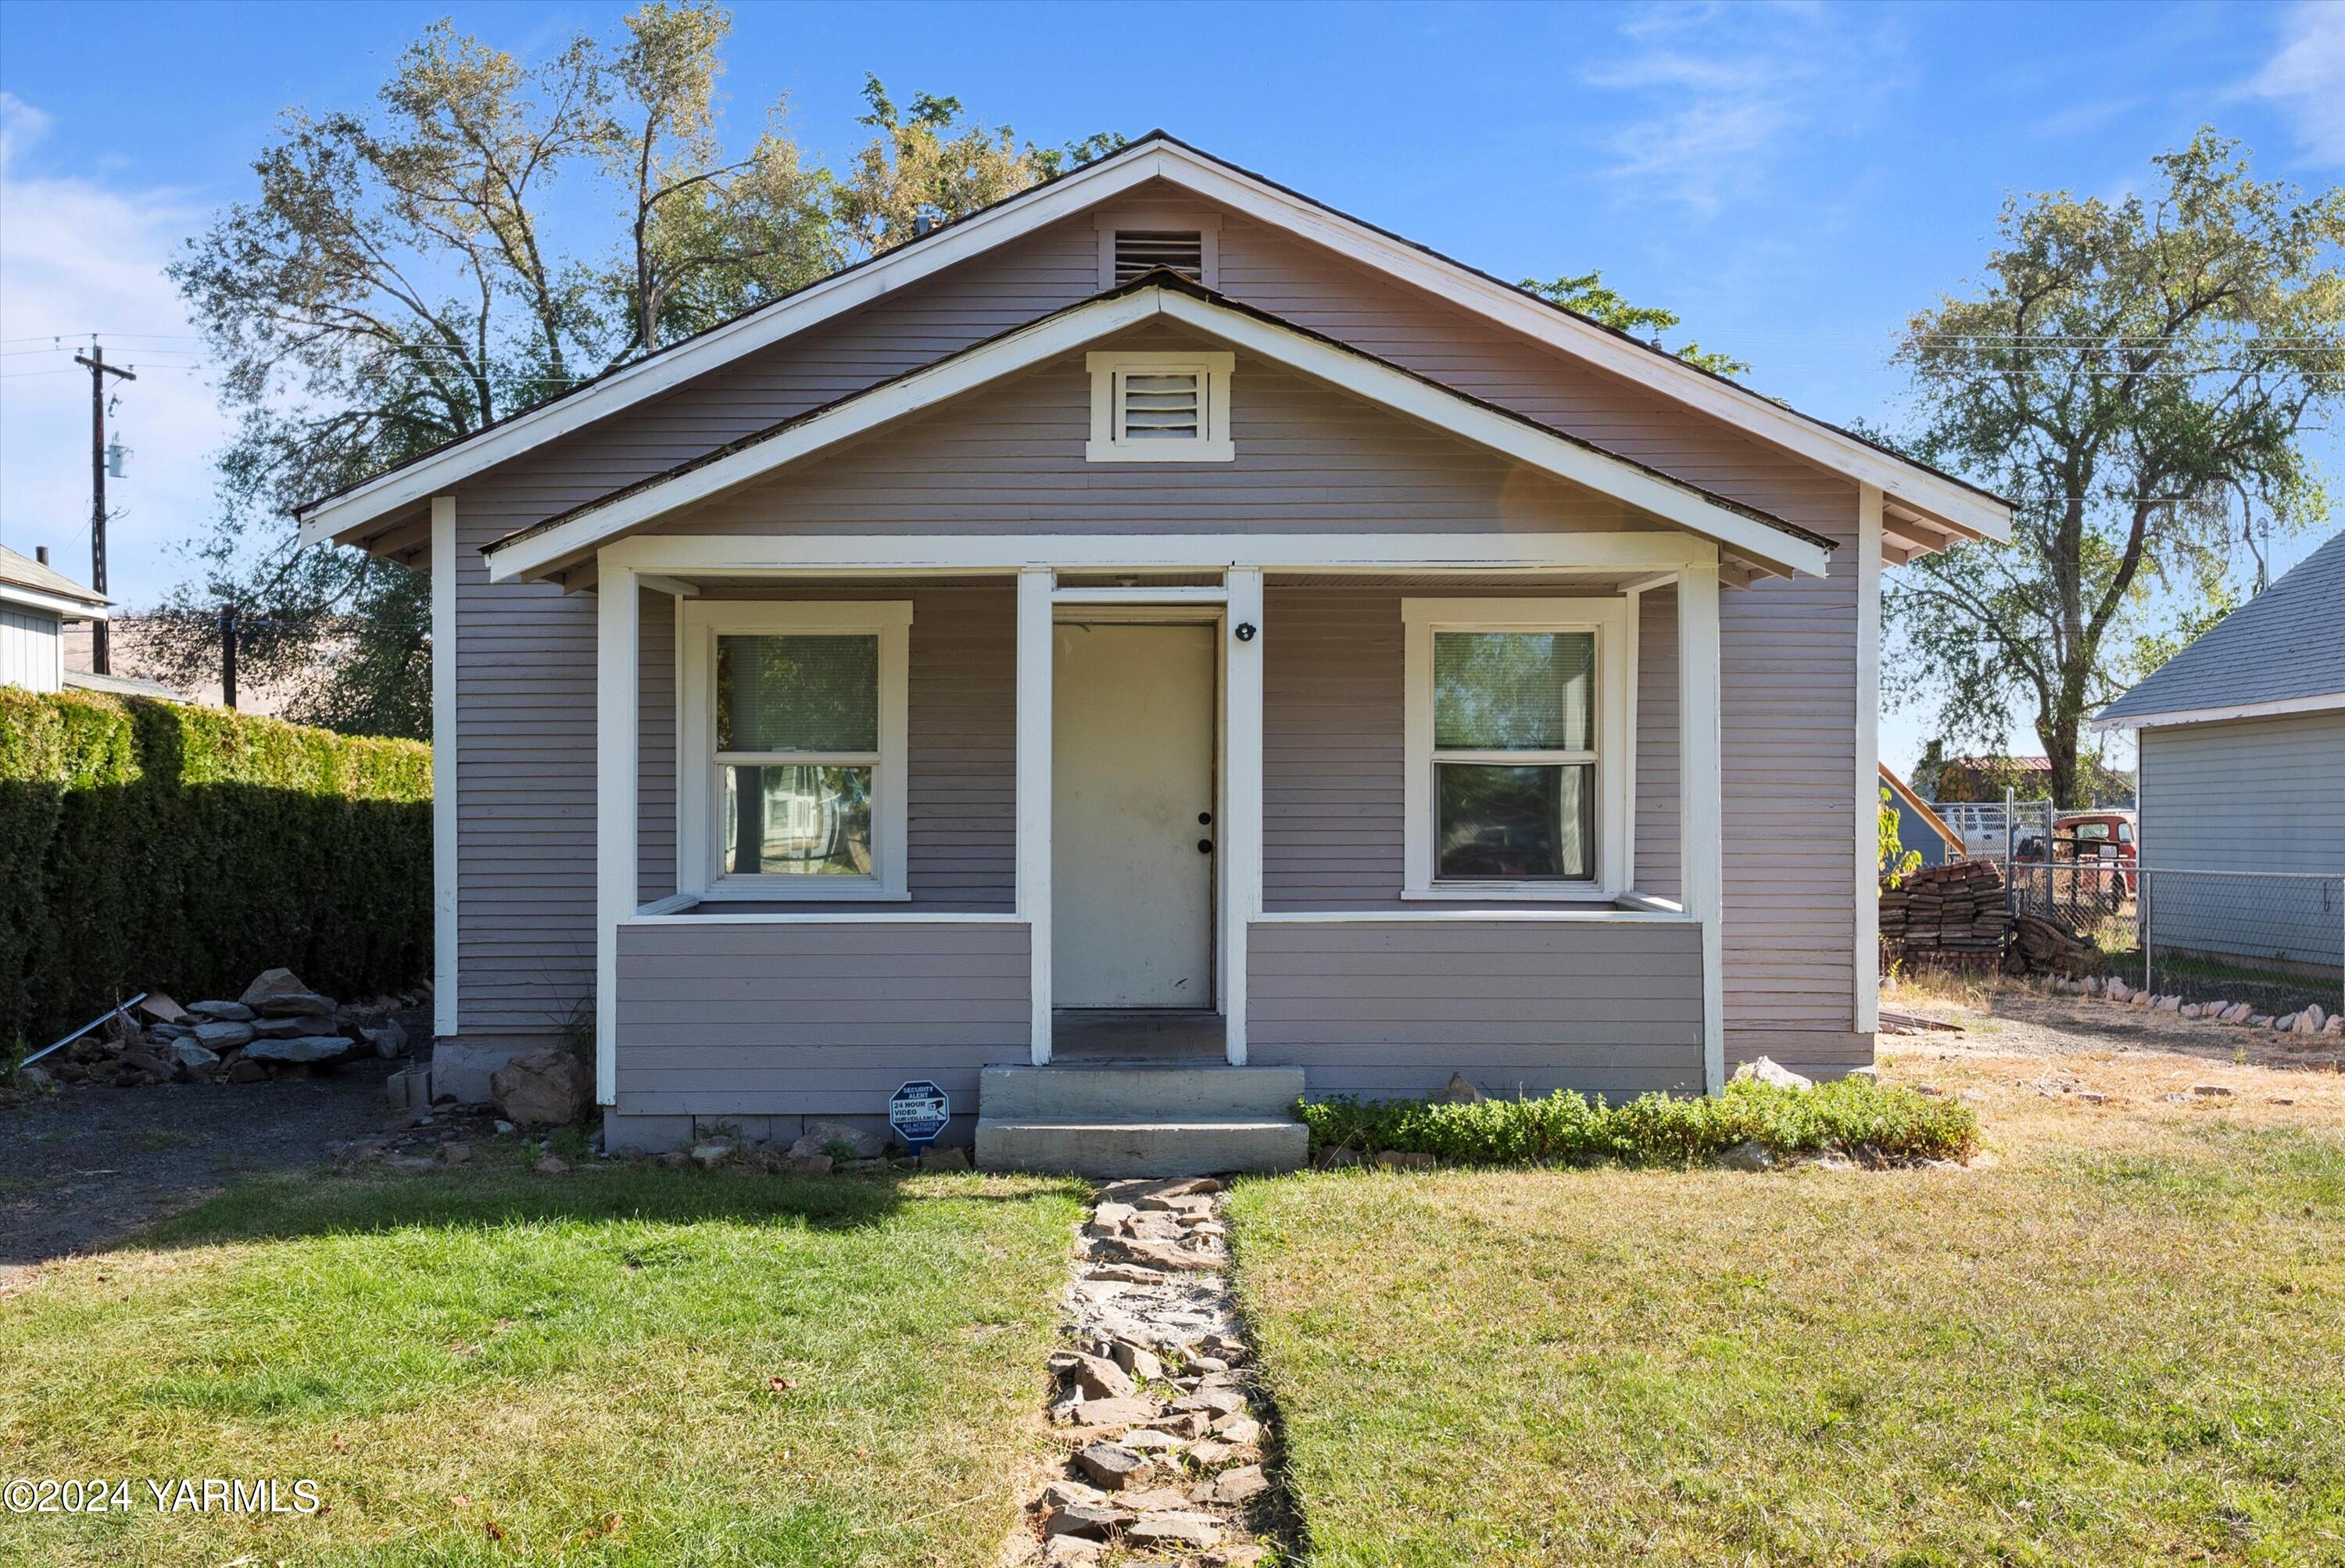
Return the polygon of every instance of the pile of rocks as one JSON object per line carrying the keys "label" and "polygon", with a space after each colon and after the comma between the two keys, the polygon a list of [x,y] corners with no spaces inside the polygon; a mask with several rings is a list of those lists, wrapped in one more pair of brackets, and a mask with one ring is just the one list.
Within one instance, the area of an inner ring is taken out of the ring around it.
{"label": "pile of rocks", "polygon": [[2299,1012],[2277,1015],[2257,1012],[2250,1003],[2222,1000],[2191,1003],[2178,993],[2160,994],[2132,987],[2117,977],[2054,981],[2054,989],[2071,994],[2096,996],[2109,1002],[2149,1011],[2170,1013],[2184,1018],[2203,1019],[2306,1037],[2345,1038],[2345,1014],[2330,1014],[2316,1003]]}
{"label": "pile of rocks", "polygon": [[1209,1177],[1108,1183],[1098,1194],[1069,1294],[1070,1344],[1051,1360],[1061,1384],[1049,1418],[1068,1455],[1066,1472],[1030,1501],[1030,1521],[1007,1543],[1001,1562],[1063,1565],[1139,1560],[1235,1568],[1263,1560],[1276,1499],[1263,1466],[1264,1410],[1226,1280],[1226,1229],[1217,1207],[1221,1184]]}
{"label": "pile of rocks", "polygon": [[1992,861],[1973,859],[1922,868],[1879,895],[1879,929],[1882,944],[1907,962],[1993,961],[1998,957],[2012,929],[2012,917],[2005,909],[2002,874]]}
{"label": "pile of rocks", "polygon": [[358,1056],[397,1057],[407,1054],[411,1042],[396,1015],[428,998],[428,989],[350,1004],[316,993],[289,970],[264,971],[237,1000],[207,1000],[182,1006],[166,994],[153,993],[40,1065],[58,1081],[132,1086],[177,1082],[248,1083],[310,1074]]}

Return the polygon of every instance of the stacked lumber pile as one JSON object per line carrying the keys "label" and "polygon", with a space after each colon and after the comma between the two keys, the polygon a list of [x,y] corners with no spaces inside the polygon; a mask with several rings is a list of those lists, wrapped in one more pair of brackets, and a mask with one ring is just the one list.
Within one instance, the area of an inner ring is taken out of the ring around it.
{"label": "stacked lumber pile", "polygon": [[2097,973],[2102,961],[2098,949],[2060,923],[2032,914],[2022,914],[2015,919],[2013,953],[2022,963],[2021,972],[2053,973],[2074,978]]}
{"label": "stacked lumber pile", "polygon": [[1884,948],[1907,961],[1994,961],[2000,955],[2014,922],[2005,905],[2004,881],[1998,869],[1991,860],[1967,860],[1921,869],[1880,894],[1880,936]]}

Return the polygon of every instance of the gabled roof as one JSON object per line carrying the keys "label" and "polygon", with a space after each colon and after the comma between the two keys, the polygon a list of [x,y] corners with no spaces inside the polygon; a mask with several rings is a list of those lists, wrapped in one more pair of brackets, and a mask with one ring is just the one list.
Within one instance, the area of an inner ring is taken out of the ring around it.
{"label": "gabled roof", "polygon": [[2262,593],[2230,614],[2101,712],[2094,728],[2127,728],[2345,708],[2345,532],[2321,545]]}
{"label": "gabled roof", "polygon": [[496,541],[484,551],[494,580],[553,572],[655,518],[762,478],[785,465],[1132,328],[1162,320],[1190,329],[1668,521],[1771,572],[1822,574],[1832,541],[1497,406],[1467,397],[1416,373],[1218,295],[1172,272],[1156,271],[922,367],[791,419]]}
{"label": "gabled roof", "polygon": [[1961,538],[2008,537],[2009,505],[1983,489],[1934,470],[1537,296],[1153,131],[1105,158],[1017,194],[597,379],[299,510],[306,542],[354,535],[498,463],[666,391],[745,353],[754,351],[1035,229],[1159,178],[1182,186],[1219,206],[1317,243],[1836,473],[1883,490],[1886,548],[1900,560]]}
{"label": "gabled roof", "polygon": [[0,545],[0,598],[32,606],[73,619],[106,618],[111,601],[42,563]]}

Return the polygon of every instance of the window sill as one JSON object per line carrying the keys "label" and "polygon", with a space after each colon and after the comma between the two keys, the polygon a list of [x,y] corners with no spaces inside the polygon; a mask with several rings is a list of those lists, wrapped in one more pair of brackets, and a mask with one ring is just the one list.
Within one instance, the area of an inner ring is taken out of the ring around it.
{"label": "window sill", "polygon": [[1447,883],[1423,888],[1406,888],[1397,895],[1404,901],[1498,902],[1555,902],[1612,904],[1620,895],[1591,883],[1490,882],[1487,883]]}
{"label": "window sill", "polygon": [[[1085,444],[1085,458],[1088,463],[1230,463],[1235,461],[1233,441],[1203,441],[1182,443],[1177,450],[1161,450],[1132,444],[1091,441]],[[1153,445],[1171,449],[1173,443],[1164,443]]]}
{"label": "window sill", "polygon": [[815,902],[868,901],[909,902],[909,891],[863,880],[802,879],[781,879],[726,881],[716,883],[691,895],[699,901]]}

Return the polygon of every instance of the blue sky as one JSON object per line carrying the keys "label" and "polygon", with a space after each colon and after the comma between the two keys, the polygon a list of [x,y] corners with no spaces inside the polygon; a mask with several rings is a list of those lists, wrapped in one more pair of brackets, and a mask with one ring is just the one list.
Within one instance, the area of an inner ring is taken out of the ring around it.
{"label": "blue sky", "polygon": [[[1039,142],[1162,126],[1213,151],[1508,278],[1598,270],[1632,299],[1679,311],[1700,342],[1751,361],[1754,385],[1829,419],[1895,423],[1899,384],[1883,361],[1900,320],[1974,273],[2005,192],[2064,188],[2114,196],[2146,179],[2148,158],[2210,122],[2255,148],[2262,173],[2331,184],[2345,171],[2345,5],[738,5],[726,82],[734,127],[745,134],[780,95],[808,149],[837,159],[858,144],[859,84],[873,70],[898,94],[945,92]],[[437,16],[524,56],[582,30],[610,34],[624,6],[557,4],[118,5],[9,0],[0,21],[0,539],[23,551],[48,543],[69,570],[87,569],[86,384],[39,340],[98,332],[141,372],[117,415],[132,473],[110,490],[116,596],[143,604],[188,574],[177,544],[200,532],[212,506],[207,455],[224,436],[186,320],[159,270],[177,244],[249,187],[249,165],[284,107],[362,108],[402,44]],[[1883,755],[1902,767],[1920,747],[1914,716],[1890,716]],[[2341,443],[2326,433],[2315,444],[2333,473]]]}

